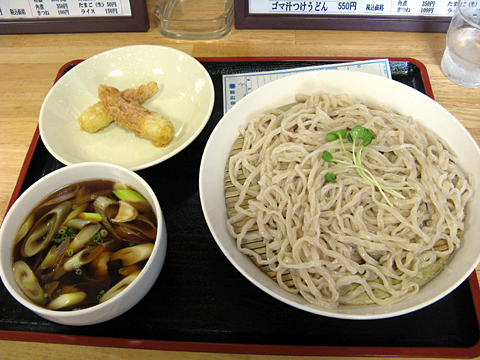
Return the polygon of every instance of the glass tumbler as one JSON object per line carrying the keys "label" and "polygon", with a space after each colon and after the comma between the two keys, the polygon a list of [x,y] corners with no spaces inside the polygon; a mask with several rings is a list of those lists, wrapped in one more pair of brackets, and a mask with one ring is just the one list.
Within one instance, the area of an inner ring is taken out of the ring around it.
{"label": "glass tumbler", "polygon": [[447,43],[441,65],[442,70],[447,77],[454,82],[465,87],[476,88],[480,87],[480,0],[468,0],[464,1],[459,1],[447,33]]}
{"label": "glass tumbler", "polygon": [[201,39],[218,39],[228,34],[233,26],[234,18],[234,0],[156,0],[155,16],[160,33],[167,37],[171,38],[192,40]]}

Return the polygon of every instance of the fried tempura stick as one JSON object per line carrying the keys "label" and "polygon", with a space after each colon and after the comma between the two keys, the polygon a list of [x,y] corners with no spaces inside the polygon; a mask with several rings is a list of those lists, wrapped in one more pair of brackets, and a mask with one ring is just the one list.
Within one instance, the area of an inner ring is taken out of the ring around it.
{"label": "fried tempura stick", "polygon": [[142,85],[135,88],[129,88],[124,90],[119,93],[124,98],[129,100],[136,101],[141,104],[142,104],[152,97],[158,90],[158,85],[154,80],[146,84]]}
{"label": "fried tempura stick", "polygon": [[99,102],[93,105],[92,105],[79,115],[77,119],[79,123],[81,130],[92,133],[96,132],[104,128],[109,125],[113,121],[113,117],[103,105],[101,102]]}
{"label": "fried tempura stick", "polygon": [[[80,129],[83,131],[94,133],[104,128],[114,121],[113,117],[110,113],[104,106],[101,101],[89,107],[77,117],[80,125]],[[158,84],[154,81],[149,82],[149,83],[133,88],[126,89],[119,94],[126,99],[132,100],[142,104],[153,96],[158,90]]]}
{"label": "fried tempura stick", "polygon": [[129,131],[133,131],[137,136],[151,140],[155,147],[163,147],[170,143],[174,134],[174,129],[173,125],[169,119],[149,110],[142,106],[136,101],[130,100],[123,97],[118,89],[104,85],[100,85],[98,92],[101,102],[114,118],[115,123]]}

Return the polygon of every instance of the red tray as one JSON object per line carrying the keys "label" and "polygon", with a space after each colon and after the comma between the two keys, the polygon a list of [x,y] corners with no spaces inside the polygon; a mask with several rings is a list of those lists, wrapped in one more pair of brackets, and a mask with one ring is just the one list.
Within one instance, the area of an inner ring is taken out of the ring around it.
{"label": "red tray", "polygon": [[[138,173],[147,180],[159,197],[169,231],[169,247],[164,267],[156,284],[143,300],[127,313],[106,323],[85,327],[71,327],[55,324],[38,317],[17,303],[0,284],[0,339],[82,345],[205,352],[324,356],[391,356],[437,358],[472,358],[480,356],[480,289],[475,271],[450,295],[424,309],[392,319],[365,321],[339,320],[310,314],[288,306],[270,297],[252,285],[230,265],[216,245],[204,221],[197,189],[199,163],[206,142],[211,132],[222,116],[222,74],[246,72],[363,60],[368,58],[271,57],[267,58],[198,58],[210,73],[216,90],[215,108],[205,129],[191,145],[172,159]],[[43,175],[63,166],[50,155],[41,142],[37,128],[28,151],[8,208],[26,188]],[[391,58],[390,62],[393,78],[415,88],[433,98],[433,93],[425,66],[416,60],[408,58]],[[158,186],[176,188],[183,190],[181,198],[173,198]],[[59,71],[56,80],[82,60],[75,60],[64,65]],[[192,263],[180,258],[187,251],[195,255]],[[173,275],[181,286],[173,286]],[[196,296],[179,297],[185,292]],[[185,224],[185,216],[191,219],[191,224]]]}

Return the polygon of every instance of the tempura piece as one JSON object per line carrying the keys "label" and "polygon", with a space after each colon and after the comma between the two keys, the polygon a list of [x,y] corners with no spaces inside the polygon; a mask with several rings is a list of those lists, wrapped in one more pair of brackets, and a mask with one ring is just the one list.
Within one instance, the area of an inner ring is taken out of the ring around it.
{"label": "tempura piece", "polygon": [[172,123],[169,119],[149,110],[142,106],[136,101],[124,98],[118,89],[104,85],[100,85],[98,93],[102,103],[114,118],[115,123],[129,131],[133,131],[138,136],[152,141],[153,145],[157,147],[163,147],[169,144],[173,137],[174,133],[174,127]]}
{"label": "tempura piece", "polygon": [[103,105],[100,101],[97,103],[89,107],[79,115],[77,119],[80,125],[80,129],[87,132],[94,133],[104,128],[109,125],[113,121],[113,117]]}
{"label": "tempura piece", "polygon": [[[104,128],[114,121],[113,117],[100,101],[97,103],[89,107],[78,116],[78,121],[80,125],[80,129],[83,131],[94,133]],[[120,92],[120,95],[126,99],[136,101],[140,104],[142,104],[153,96],[158,90],[158,85],[154,80],[138,87],[125,89],[124,91]]]}
{"label": "tempura piece", "polygon": [[136,101],[141,104],[142,104],[152,97],[158,90],[158,85],[154,80],[146,84],[142,85],[135,88],[129,88],[124,90],[119,93],[124,98],[129,100]]}

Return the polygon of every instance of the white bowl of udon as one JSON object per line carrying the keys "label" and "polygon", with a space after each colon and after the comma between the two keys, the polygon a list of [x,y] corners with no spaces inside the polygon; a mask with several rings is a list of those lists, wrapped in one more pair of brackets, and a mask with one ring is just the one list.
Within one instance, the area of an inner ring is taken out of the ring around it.
{"label": "white bowl of udon", "polygon": [[[480,151],[476,142],[460,122],[434,100],[399,82],[360,72],[320,71],[289,76],[263,86],[241,100],[219,122],[206,145],[201,164],[199,182],[201,202],[207,224],[220,249],[241,274],[272,297],[294,307],[314,314],[343,319],[382,319],[406,314],[423,308],[444,297],[467,279],[480,261],[480,244],[475,237],[480,231],[480,222],[475,210],[480,206]],[[302,103],[285,112],[269,111],[297,101],[296,94],[303,94]],[[343,129],[355,140],[355,145],[335,133],[326,141],[327,133]],[[371,143],[363,147],[364,136],[366,127],[374,136]],[[325,150],[335,159],[322,158]],[[351,130],[361,124],[360,132]],[[383,106],[366,105],[372,102]]]}
{"label": "white bowl of udon", "polygon": [[[43,177],[32,185],[14,202],[3,221],[0,231],[1,254],[0,261],[0,275],[7,290],[19,303],[41,317],[53,322],[66,325],[91,325],[111,320],[132,308],[146,295],[154,284],[163,266],[167,245],[166,229],[161,209],[155,194],[146,181],[132,171],[118,165],[98,162],[86,162],[61,168]],[[55,199],[49,196],[63,188]],[[29,215],[36,211],[32,222]],[[127,233],[135,235],[126,240]],[[128,211],[120,211],[120,205]],[[101,214],[101,218],[92,213]]]}

